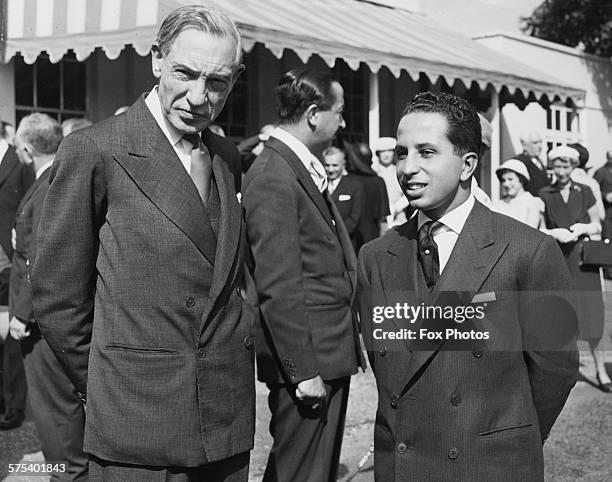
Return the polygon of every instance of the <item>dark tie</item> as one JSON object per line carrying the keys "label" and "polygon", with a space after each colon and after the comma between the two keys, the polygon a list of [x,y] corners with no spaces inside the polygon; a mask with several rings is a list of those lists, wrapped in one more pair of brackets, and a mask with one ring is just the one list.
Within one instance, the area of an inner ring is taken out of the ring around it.
{"label": "dark tie", "polygon": [[418,232],[418,259],[428,287],[430,289],[435,285],[439,277],[439,262],[438,247],[433,238],[433,230],[439,223],[432,221],[428,221],[422,225]]}
{"label": "dark tie", "polygon": [[197,133],[183,134],[183,137],[192,145],[190,175],[197,189],[204,204],[207,204],[210,191],[210,187],[212,167],[210,156],[206,148],[201,142],[200,136]]}

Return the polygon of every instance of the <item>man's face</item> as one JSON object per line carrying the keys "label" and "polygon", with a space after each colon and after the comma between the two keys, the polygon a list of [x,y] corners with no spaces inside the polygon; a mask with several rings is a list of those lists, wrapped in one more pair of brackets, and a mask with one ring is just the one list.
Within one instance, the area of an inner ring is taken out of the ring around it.
{"label": "man's face", "polygon": [[28,165],[32,165],[34,161],[30,154],[26,145],[23,141],[20,140],[19,136],[15,136],[14,140],[15,142],[16,153],[21,163]]}
{"label": "man's face", "polygon": [[561,158],[558,158],[553,161],[553,170],[557,180],[557,183],[563,186],[570,182],[570,175],[573,170],[572,164],[570,160]]}
{"label": "man's face", "polygon": [[394,162],[395,158],[395,152],[392,150],[386,150],[384,151],[378,151],[377,154],[379,159],[379,163],[385,167],[390,165]]}
{"label": "man's face", "polygon": [[159,79],[158,93],[163,113],[172,126],[182,133],[200,132],[213,122],[222,109],[237,77],[239,67],[236,63],[236,42],[230,37],[219,38],[195,29],[187,29],[178,35],[165,56],[158,50],[153,53],[152,65],[154,76]]}
{"label": "man's face", "polygon": [[321,110],[317,111],[318,120],[317,118],[316,132],[322,144],[330,145],[339,129],[346,126],[343,116],[344,104],[343,89],[339,83],[333,81],[330,92],[333,103],[330,109],[325,111]]}
{"label": "man's face", "polygon": [[404,115],[398,127],[396,152],[398,159],[396,170],[399,183],[404,193],[412,206],[422,211],[433,219],[437,219],[465,201],[469,195],[469,188],[460,189],[460,182],[469,180],[477,164],[476,153],[469,153],[462,156],[455,154],[454,147],[447,137],[448,122],[442,114],[417,112]]}
{"label": "man's face", "polygon": [[345,167],[345,162],[344,155],[340,154],[333,154],[325,157],[324,162],[325,168],[328,178],[331,182],[341,176],[343,171]]}
{"label": "man's face", "polygon": [[536,133],[529,133],[526,138],[522,140],[522,145],[525,152],[529,155],[533,157],[537,157],[540,155],[542,147],[542,139],[540,135]]}

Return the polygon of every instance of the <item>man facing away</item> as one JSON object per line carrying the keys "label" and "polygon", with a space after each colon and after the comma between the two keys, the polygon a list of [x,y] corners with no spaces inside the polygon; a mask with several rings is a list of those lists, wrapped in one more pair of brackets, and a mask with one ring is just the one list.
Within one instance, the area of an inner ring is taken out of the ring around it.
{"label": "man facing away", "polygon": [[[398,180],[409,201],[419,211],[409,221],[362,247],[359,258],[358,291],[362,332],[377,381],[379,400],[375,429],[375,478],[380,481],[445,480],[469,481],[484,480],[543,481],[542,445],[577,379],[576,318],[572,303],[570,279],[561,254],[553,238],[482,206],[470,192],[471,178],[478,162],[480,127],[475,109],[464,100],[449,94],[426,93],[417,95],[405,108],[397,130]],[[397,303],[416,307],[437,307],[453,315],[443,319],[432,310],[410,318],[390,313],[382,320],[384,309]],[[413,330],[413,337],[385,338],[385,333],[400,334]]]}
{"label": "man facing away", "polygon": [[28,282],[29,269],[34,263],[36,248],[36,233],[45,198],[49,185],[49,169],[62,139],[62,130],[58,122],[45,114],[35,113],[21,119],[15,136],[18,155],[23,163],[33,167],[36,174],[36,180],[24,197],[17,212],[14,231],[15,246],[11,273],[9,309],[11,337],[21,342],[30,403],[45,461],[55,464],[64,463],[65,472],[51,472],[51,480],[88,480],[88,459],[83,450],[83,437],[85,418],[85,410],[75,391],[74,387],[47,343],[41,336],[33,311],[31,292]]}
{"label": "man facing away", "polygon": [[364,194],[364,189],[360,181],[350,174],[346,172],[346,161],[344,151],[332,145],[323,152],[324,164],[328,179],[328,193],[336,205],[344,222],[346,228],[349,235],[355,251],[357,250],[358,234],[358,228],[364,208],[365,201]]}
{"label": "man facing away", "polygon": [[259,302],[261,322],[257,336],[258,378],[269,386],[269,404],[272,414],[270,429],[274,441],[264,476],[265,481],[333,481],[336,477],[347,403],[350,377],[362,361],[356,324],[351,308],[354,290],[356,261],[349,237],[339,212],[329,197],[325,170],[320,160],[323,150],[329,146],[338,129],[345,125],[342,113],[344,104],[342,87],[329,72],[305,67],[287,72],[277,86],[277,104],[279,125],[246,175],[243,203],[253,264],[253,275]]}
{"label": "man facing away", "polygon": [[520,141],[523,148],[523,152],[514,156],[526,165],[530,178],[527,189],[532,195],[538,197],[540,189],[550,184],[547,173],[546,167],[539,157],[541,153],[543,140],[541,134],[532,130],[521,133]]}
{"label": "man facing away", "polygon": [[241,40],[235,24],[223,12],[204,6],[184,6],[170,13],[161,25],[152,52],[152,67],[159,84],[123,114],[71,134],[62,143],[50,174],[51,183],[38,230],[37,254],[32,280],[35,313],[43,335],[60,360],[84,401],[87,394],[87,414],[84,449],[90,456],[91,480],[247,480],[249,452],[253,445],[254,416],[253,349],[250,312],[240,293],[243,261],[243,230],[237,194],[240,189],[240,161],[235,147],[207,129],[220,112],[241,70]]}

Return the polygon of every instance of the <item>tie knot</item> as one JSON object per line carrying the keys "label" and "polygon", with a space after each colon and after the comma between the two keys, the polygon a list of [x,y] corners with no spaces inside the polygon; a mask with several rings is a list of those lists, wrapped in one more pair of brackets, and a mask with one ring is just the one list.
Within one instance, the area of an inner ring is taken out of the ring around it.
{"label": "tie knot", "polygon": [[200,134],[194,133],[183,134],[183,138],[189,142],[192,146],[192,149],[198,147],[201,139],[199,135]]}
{"label": "tie knot", "polygon": [[431,220],[424,223],[419,230],[418,234],[419,240],[420,241],[426,238],[428,238],[432,236],[434,231],[440,223],[436,221]]}

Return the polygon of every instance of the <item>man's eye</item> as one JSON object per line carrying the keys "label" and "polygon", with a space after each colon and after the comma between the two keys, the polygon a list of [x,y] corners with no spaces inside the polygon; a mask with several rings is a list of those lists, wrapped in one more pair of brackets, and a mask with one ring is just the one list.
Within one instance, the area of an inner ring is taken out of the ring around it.
{"label": "man's eye", "polygon": [[423,149],[425,150],[421,150],[420,153],[421,157],[426,158],[428,158],[434,155],[435,153],[435,151],[428,149]]}
{"label": "man's eye", "polygon": [[226,80],[222,79],[216,79],[212,78],[214,79],[208,79],[207,84],[210,90],[213,91],[222,91],[226,88],[228,83]]}

